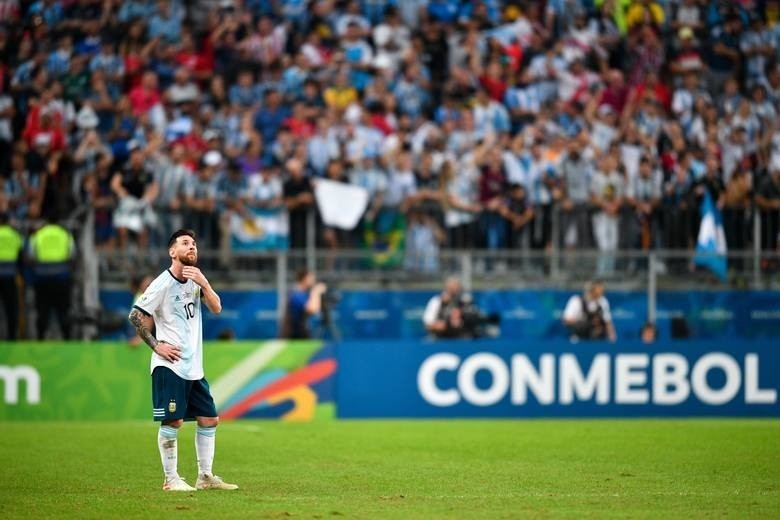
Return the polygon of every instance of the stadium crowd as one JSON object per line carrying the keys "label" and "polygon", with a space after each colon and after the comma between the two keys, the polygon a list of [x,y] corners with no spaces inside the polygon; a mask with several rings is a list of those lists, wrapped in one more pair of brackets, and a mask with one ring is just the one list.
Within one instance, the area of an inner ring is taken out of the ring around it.
{"label": "stadium crowd", "polygon": [[746,0],[565,0],[533,1],[387,0],[233,0],[184,2],[177,0],[0,0],[0,209],[25,234],[48,216],[63,217],[83,203],[95,208],[95,241],[103,249],[162,247],[170,231],[184,224],[196,230],[202,248],[229,248],[229,214],[245,215],[250,208],[286,208],[292,248],[306,245],[307,213],[314,210],[313,181],[323,177],[361,186],[370,192],[370,204],[357,230],[348,233],[316,223],[316,242],[324,248],[354,247],[406,251],[406,267],[429,271],[439,247],[547,250],[554,241],[568,249],[688,249],[694,246],[705,193],[722,209],[728,248],[736,251],[750,246],[751,218],[761,215],[763,249],[776,250],[780,207],[780,31],[778,2]]}

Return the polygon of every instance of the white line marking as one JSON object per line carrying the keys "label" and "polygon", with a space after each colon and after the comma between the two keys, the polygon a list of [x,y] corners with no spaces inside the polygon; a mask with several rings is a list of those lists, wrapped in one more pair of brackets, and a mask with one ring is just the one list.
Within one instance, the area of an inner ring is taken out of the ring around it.
{"label": "white line marking", "polygon": [[261,346],[219,378],[211,387],[212,394],[217,408],[221,408],[233,394],[247,383],[274,358],[277,354],[283,350],[287,343],[281,340],[272,340],[262,344]]}

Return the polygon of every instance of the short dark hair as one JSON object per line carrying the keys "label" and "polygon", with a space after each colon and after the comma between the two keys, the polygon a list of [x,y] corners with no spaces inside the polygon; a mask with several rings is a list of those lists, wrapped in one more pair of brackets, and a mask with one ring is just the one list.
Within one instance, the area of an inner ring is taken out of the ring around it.
{"label": "short dark hair", "polygon": [[310,270],[308,268],[304,267],[299,269],[296,273],[296,282],[300,283],[301,282],[310,274]]}
{"label": "short dark hair", "polygon": [[179,237],[184,236],[188,236],[195,240],[196,240],[194,231],[187,229],[179,229],[172,234],[169,240],[168,244],[168,248],[171,248],[176,242]]}

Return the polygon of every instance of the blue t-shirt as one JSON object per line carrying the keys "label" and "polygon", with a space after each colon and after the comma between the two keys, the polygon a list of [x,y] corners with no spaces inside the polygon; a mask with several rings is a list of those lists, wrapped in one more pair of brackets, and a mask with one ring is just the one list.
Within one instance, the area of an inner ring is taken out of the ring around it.
{"label": "blue t-shirt", "polygon": [[292,291],[288,299],[287,308],[289,327],[288,335],[293,338],[308,338],[310,335],[308,322],[308,318],[305,307],[309,297],[309,292],[297,289]]}

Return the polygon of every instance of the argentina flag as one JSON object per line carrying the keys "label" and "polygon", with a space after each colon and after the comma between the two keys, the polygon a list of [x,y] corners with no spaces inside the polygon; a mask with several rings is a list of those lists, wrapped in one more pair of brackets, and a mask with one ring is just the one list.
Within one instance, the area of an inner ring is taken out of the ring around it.
{"label": "argentina flag", "polygon": [[708,190],[705,190],[701,208],[701,220],[694,259],[694,264],[708,268],[722,281],[727,280],[727,247],[723,225],[721,212],[714,203]]}
{"label": "argentina flag", "polygon": [[231,239],[231,250],[245,252],[254,251],[285,250],[289,247],[288,232],[288,215],[285,209],[274,209],[250,208],[247,215],[232,214],[230,223]]}

